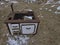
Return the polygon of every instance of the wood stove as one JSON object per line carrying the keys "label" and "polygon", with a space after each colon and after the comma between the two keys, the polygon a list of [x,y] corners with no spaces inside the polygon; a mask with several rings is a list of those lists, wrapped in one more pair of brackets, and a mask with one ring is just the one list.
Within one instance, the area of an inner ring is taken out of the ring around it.
{"label": "wood stove", "polygon": [[21,12],[16,11],[18,12],[13,12],[8,15],[5,21],[5,23],[7,26],[10,34],[13,35],[20,35],[20,34],[24,35],[27,34],[25,35],[36,34],[37,33],[38,27],[40,21],[38,17],[36,17],[38,16],[34,14],[34,11],[19,11]]}

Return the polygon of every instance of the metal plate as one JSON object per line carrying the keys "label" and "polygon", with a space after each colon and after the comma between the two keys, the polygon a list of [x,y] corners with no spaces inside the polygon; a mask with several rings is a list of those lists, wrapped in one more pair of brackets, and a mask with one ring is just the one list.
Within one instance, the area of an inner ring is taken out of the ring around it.
{"label": "metal plate", "polygon": [[23,35],[24,34],[35,34],[36,32],[38,23],[20,23],[20,29]]}
{"label": "metal plate", "polygon": [[25,34],[30,34],[34,33],[35,29],[35,25],[22,25],[22,33]]}

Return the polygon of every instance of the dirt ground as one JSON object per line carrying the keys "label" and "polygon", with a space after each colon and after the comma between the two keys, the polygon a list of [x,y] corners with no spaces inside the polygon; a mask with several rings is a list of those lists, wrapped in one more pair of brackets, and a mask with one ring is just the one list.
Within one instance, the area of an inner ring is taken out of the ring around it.
{"label": "dirt ground", "polygon": [[[58,7],[58,5],[52,8],[51,8],[52,5],[44,5],[44,4],[41,5],[41,4],[26,4],[26,3],[20,2],[19,4],[14,4],[14,11],[20,11],[21,10],[29,8],[33,10],[38,18],[39,17],[40,20],[40,24],[39,24],[38,33],[32,37],[31,37],[29,45],[60,45],[60,15],[54,13],[56,11],[56,7]],[[6,39],[7,39],[6,34],[8,33],[8,30],[5,24],[4,24],[4,21],[9,13],[11,12],[10,6],[2,8],[0,11],[0,45],[6,45]],[[49,11],[50,9],[52,9],[52,11]],[[49,8],[46,10],[46,8]],[[41,8],[42,8],[42,9]],[[41,9],[41,10],[40,10]]]}

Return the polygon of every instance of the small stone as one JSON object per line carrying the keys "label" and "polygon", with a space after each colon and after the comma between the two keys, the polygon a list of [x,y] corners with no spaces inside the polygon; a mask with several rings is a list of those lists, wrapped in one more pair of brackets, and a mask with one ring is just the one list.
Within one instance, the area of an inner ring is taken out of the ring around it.
{"label": "small stone", "polygon": [[41,10],[42,10],[42,8],[38,8]]}
{"label": "small stone", "polygon": [[32,43],[33,43],[37,40],[35,40],[33,38]]}
{"label": "small stone", "polygon": [[1,5],[5,4],[3,3],[5,2],[1,2]]}
{"label": "small stone", "polygon": [[14,3],[14,4],[19,2],[17,1],[11,1],[8,3]]}
{"label": "small stone", "polygon": [[40,17],[40,16],[41,15],[37,16]]}
{"label": "small stone", "polygon": [[53,12],[56,14],[57,14],[57,11]]}
{"label": "small stone", "polygon": [[7,33],[6,36],[9,36],[9,33]]}
{"label": "small stone", "polygon": [[57,5],[53,5],[50,7],[55,7]]}
{"label": "small stone", "polygon": [[9,0],[4,0],[7,1],[11,1]]}
{"label": "small stone", "polygon": [[59,7],[58,5],[57,10],[60,10],[60,6]]}
{"label": "small stone", "polygon": [[43,16],[40,17],[43,18]]}
{"label": "small stone", "polygon": [[4,18],[4,16],[1,17]]}
{"label": "small stone", "polygon": [[8,45],[8,44],[7,43],[7,45]]}
{"label": "small stone", "polygon": [[48,8],[44,8],[47,10],[48,10]]}
{"label": "small stone", "polygon": [[33,39],[32,42],[33,43],[34,43]]}
{"label": "small stone", "polygon": [[55,14],[60,14],[60,12],[55,11]]}
{"label": "small stone", "polygon": [[48,11],[52,11],[50,8]]}

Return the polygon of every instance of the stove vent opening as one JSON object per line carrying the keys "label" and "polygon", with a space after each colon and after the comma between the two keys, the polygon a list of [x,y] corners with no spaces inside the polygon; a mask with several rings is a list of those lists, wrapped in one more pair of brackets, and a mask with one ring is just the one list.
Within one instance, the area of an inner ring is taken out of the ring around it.
{"label": "stove vent opening", "polygon": [[29,12],[27,13],[15,13],[14,18],[12,19],[16,20],[21,19],[21,20],[26,18],[35,19],[34,14]]}

